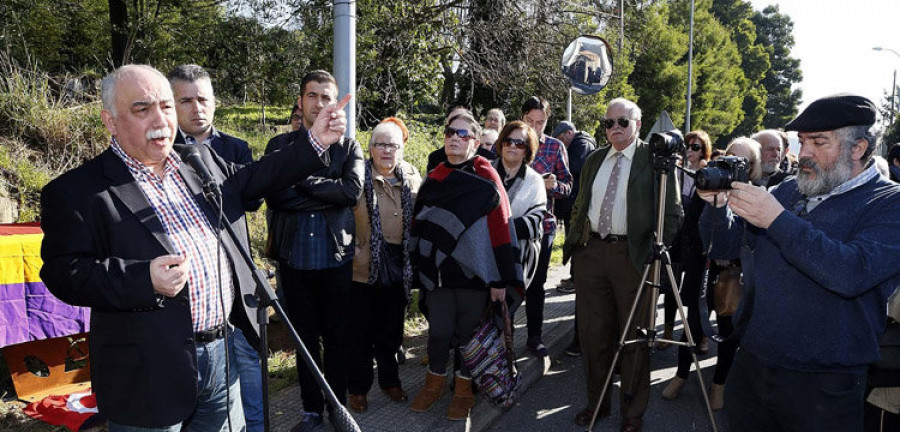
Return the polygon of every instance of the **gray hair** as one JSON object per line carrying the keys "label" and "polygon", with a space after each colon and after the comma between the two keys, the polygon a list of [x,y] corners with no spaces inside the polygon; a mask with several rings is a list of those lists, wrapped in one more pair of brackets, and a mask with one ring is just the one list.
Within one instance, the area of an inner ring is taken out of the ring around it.
{"label": "gray hair", "polygon": [[494,108],[492,109],[491,109],[487,112],[486,117],[493,113],[497,114],[501,124],[501,127],[505,125],[506,121],[506,118],[502,110],[498,108]]}
{"label": "gray hair", "polygon": [[619,97],[621,98],[616,98],[610,101],[607,107],[607,112],[610,107],[617,106],[621,106],[625,108],[632,120],[641,120],[642,113],[640,108],[637,105],[637,104],[627,99]]}
{"label": "gray hair", "polygon": [[479,140],[481,135],[482,129],[478,122],[474,118],[473,116],[467,113],[461,113],[453,116],[446,121],[445,126],[449,126],[453,121],[460,120],[464,121],[468,124],[468,128],[474,137]]}
{"label": "gray hair", "polygon": [[863,154],[860,161],[864,167],[871,158],[874,151],[877,146],[879,139],[879,135],[874,126],[848,126],[837,129],[834,132],[842,147],[852,148],[859,139],[867,140],[868,145]]}
{"label": "gray hair", "polygon": [[404,145],[403,140],[403,133],[401,128],[396,123],[390,122],[382,122],[375,126],[372,130],[370,138],[370,147],[371,149],[371,144],[375,142],[375,138],[378,136],[384,135],[392,133],[396,133],[400,138],[401,149]]}
{"label": "gray hair", "polygon": [[109,111],[115,118],[117,114],[115,106],[115,100],[116,86],[119,80],[126,76],[139,70],[143,70],[156,75],[163,80],[167,79],[161,72],[149,65],[137,64],[131,64],[122,66],[104,77],[101,83],[101,97],[103,109]]}
{"label": "gray hair", "polygon": [[185,64],[177,66],[169,72],[168,77],[170,84],[174,85],[175,81],[195,82],[202,79],[210,79],[210,75],[205,69],[198,65],[194,64]]}
{"label": "gray hair", "polygon": [[751,181],[756,182],[762,177],[761,154],[761,147],[760,143],[753,139],[746,137],[737,137],[729,143],[726,149],[726,154],[732,153],[732,150],[735,145],[743,145],[748,147],[752,156],[748,162],[753,165],[749,173]]}

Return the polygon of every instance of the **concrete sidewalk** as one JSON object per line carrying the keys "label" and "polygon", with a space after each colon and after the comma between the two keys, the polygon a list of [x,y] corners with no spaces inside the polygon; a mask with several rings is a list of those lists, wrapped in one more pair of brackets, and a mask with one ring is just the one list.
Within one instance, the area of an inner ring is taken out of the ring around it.
{"label": "concrete sidewalk", "polygon": [[[379,389],[376,381],[368,395],[369,405],[368,411],[362,414],[352,413],[363,432],[484,431],[504,414],[495,408],[481,395],[476,394],[476,404],[467,422],[457,422],[446,420],[445,414],[450,402],[452,391],[448,385],[444,395],[427,413],[417,413],[410,411],[407,404],[392,403]],[[514,343],[517,360],[516,365],[521,376],[519,392],[524,393],[550,369],[550,359],[560,355],[573,338],[574,294],[561,294],[555,289],[560,280],[569,276],[568,265],[550,268],[545,286],[546,298],[544,314],[543,340],[550,354],[547,358],[537,359],[527,353],[526,346],[525,316],[524,307],[520,307],[514,321],[516,329]],[[271,396],[271,429],[276,432],[288,432],[301,418],[302,405],[299,385],[293,385]],[[423,386],[426,369],[420,361],[425,352],[425,337],[404,340],[409,351],[406,363],[400,366],[400,377],[406,392],[413,398]],[[326,419],[324,431],[332,430]]]}

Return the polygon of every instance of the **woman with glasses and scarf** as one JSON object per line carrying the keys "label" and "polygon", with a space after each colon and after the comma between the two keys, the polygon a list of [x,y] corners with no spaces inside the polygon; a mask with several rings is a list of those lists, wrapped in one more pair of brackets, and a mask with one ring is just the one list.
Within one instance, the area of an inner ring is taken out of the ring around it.
{"label": "woman with glasses and scarf", "polygon": [[534,277],[541,248],[541,240],[543,233],[543,219],[547,201],[543,178],[529,165],[534,158],[538,148],[538,136],[531,127],[520,121],[513,121],[504,127],[497,138],[495,147],[499,156],[492,164],[498,173],[509,197],[512,222],[515,228],[519,252],[519,262],[522,266],[525,286],[527,286]]}
{"label": "woman with glasses and scarf", "polygon": [[[411,234],[411,253],[418,286],[427,293],[429,329],[427,350],[429,361],[424,387],[410,405],[411,411],[422,412],[429,410],[442,395],[447,379],[447,365],[451,348],[464,347],[471,338],[489,302],[505,301],[506,289],[514,289],[521,295],[525,291],[511,236],[509,200],[500,178],[487,159],[475,155],[481,128],[471,115],[463,113],[452,116],[447,122],[444,133],[444,148],[447,158],[428,174],[420,189],[415,205]],[[446,416],[449,420],[466,420],[474,403],[470,371],[463,365],[454,378],[455,388]]]}
{"label": "woman with glasses and scarf", "polygon": [[351,322],[348,377],[348,405],[356,412],[365,412],[368,406],[367,394],[373,383],[373,355],[378,368],[378,382],[382,391],[394,402],[402,403],[408,400],[400,381],[396,354],[402,343],[405,315],[410,296],[410,288],[413,275],[408,247],[412,216],[413,203],[422,180],[417,170],[402,159],[403,150],[408,138],[408,131],[402,121],[396,118],[387,118],[373,129],[369,147],[370,157],[365,163],[364,191],[354,209],[356,229],[356,251],[353,262],[353,280],[349,302]]}

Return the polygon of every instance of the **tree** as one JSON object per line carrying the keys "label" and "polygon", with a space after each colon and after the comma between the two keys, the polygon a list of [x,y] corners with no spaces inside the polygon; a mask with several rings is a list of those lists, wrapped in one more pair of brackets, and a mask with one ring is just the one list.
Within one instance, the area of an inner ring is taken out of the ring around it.
{"label": "tree", "polygon": [[[742,91],[746,86],[746,78],[741,68],[741,58],[736,45],[732,40],[729,31],[710,13],[712,0],[697,0],[695,7],[694,45],[691,123],[693,128],[706,130],[721,148],[726,143],[727,138],[744,119],[742,105],[744,97]],[[671,24],[688,28],[690,13],[690,1],[672,2]]]}
{"label": "tree", "polygon": [[766,109],[767,95],[762,81],[770,68],[769,55],[757,38],[756,27],[751,20],[754,12],[750,3],[743,0],[714,0],[712,10],[714,14],[724,27],[731,30],[731,37],[737,46],[741,61],[741,68],[746,79],[742,88],[744,119],[731,133],[719,138],[729,141],[736,136],[748,136],[762,129],[762,124]]}
{"label": "tree", "polygon": [[767,7],[761,12],[754,13],[752,20],[757,29],[757,40],[759,44],[765,47],[769,55],[771,66],[767,71],[762,83],[768,95],[766,106],[766,114],[763,120],[764,128],[780,128],[797,115],[799,105],[802,98],[802,93],[800,89],[792,89],[793,84],[802,82],[802,74],[799,60],[791,56],[791,49],[794,45],[793,30],[793,23],[789,16],[781,14],[777,5]]}
{"label": "tree", "polygon": [[682,124],[686,109],[687,65],[686,60],[689,38],[686,27],[672,25],[669,21],[669,5],[661,2],[651,5],[639,14],[635,14],[640,20],[640,26],[634,30],[637,36],[632,38],[628,45],[633,47],[633,56],[636,58],[633,71],[630,75],[628,81],[634,87],[637,94],[637,102],[641,108],[645,119],[642,123],[641,136],[646,136],[659,114],[665,109],[670,115],[676,126]]}

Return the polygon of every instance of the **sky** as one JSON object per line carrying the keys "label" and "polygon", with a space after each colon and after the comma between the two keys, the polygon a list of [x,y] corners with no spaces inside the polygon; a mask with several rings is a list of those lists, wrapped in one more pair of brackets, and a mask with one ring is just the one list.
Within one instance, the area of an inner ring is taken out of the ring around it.
{"label": "sky", "polygon": [[[799,59],[804,80],[797,86],[804,92],[800,110],[813,101],[821,97],[840,92],[852,92],[865,96],[880,106],[886,101],[885,92],[890,93],[894,71],[900,68],[900,0],[749,0],[756,10],[761,10],[771,4],[778,4],[781,13],[790,16],[794,24],[795,45],[792,51],[792,56]],[[875,51],[872,47],[881,47],[896,50],[898,55],[887,51]]]}

